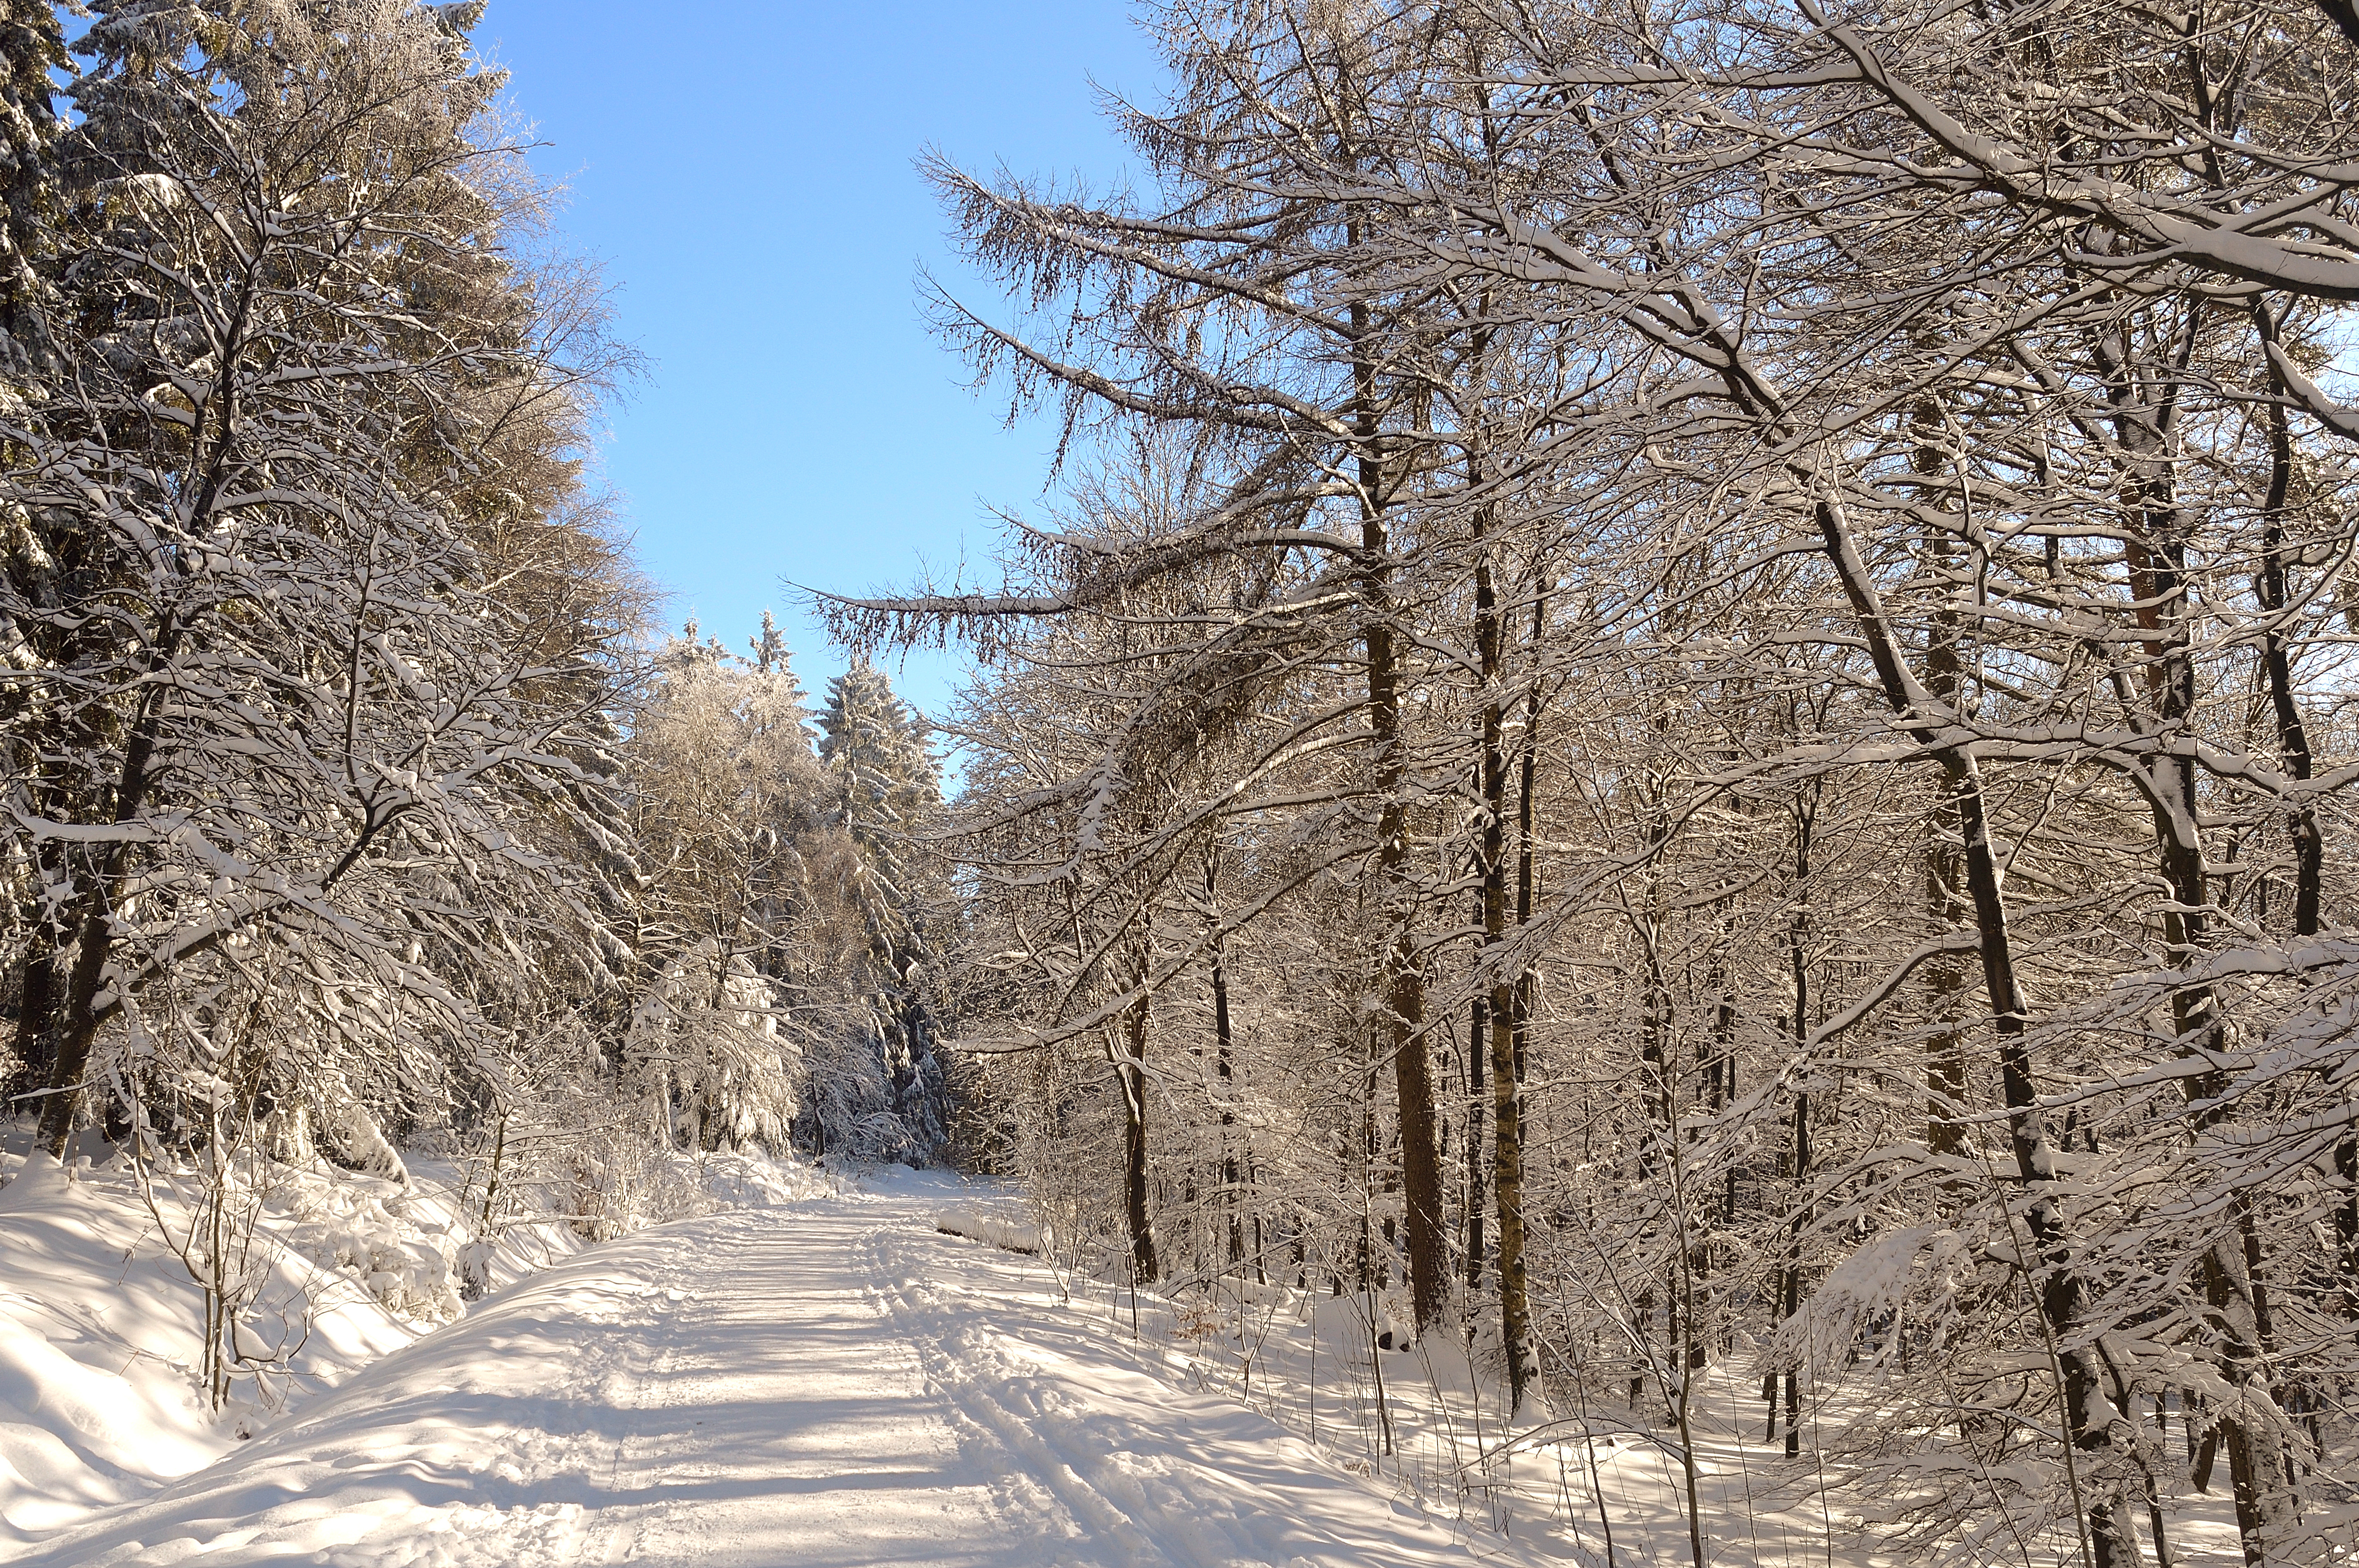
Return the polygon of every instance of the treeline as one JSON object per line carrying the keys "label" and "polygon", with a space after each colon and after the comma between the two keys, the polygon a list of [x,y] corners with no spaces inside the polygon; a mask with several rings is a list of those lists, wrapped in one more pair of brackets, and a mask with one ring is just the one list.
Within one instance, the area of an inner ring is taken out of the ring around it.
{"label": "treeline", "polygon": [[1016,535],[1000,594],[913,592],[835,604],[841,630],[881,643],[969,638],[986,672],[953,726],[972,758],[958,807],[962,1030],[1005,1107],[1009,1154],[1063,1218],[1110,1237],[1136,1277],[1396,1291],[1419,1331],[1469,1335],[1528,1409],[1634,1408],[1684,1441],[1705,1371],[1733,1368],[1765,1395],[1747,1418],[1833,1459],[1821,1479],[1888,1525],[1881,1549],[1981,1563],[2057,1550],[2101,1568],[2170,1554],[2166,1503],[2192,1486],[2228,1491],[2247,1561],[2311,1561],[2343,1538],[2359,1346],[2359,1087],[2350,818],[2357,411],[2343,403],[2345,303],[2359,298],[2359,15],[2310,1],[1582,5],[1541,0],[1253,1],[1154,10],[1173,86],[1159,106],[1116,106],[1138,183],[1105,195],[928,165],[973,263],[1006,282],[1006,313],[934,295],[938,325],[984,375],[1063,416],[1079,468],[1059,523]]}
{"label": "treeline", "polygon": [[632,1162],[663,1151],[762,1145],[930,1160],[949,1149],[957,1101],[932,1045],[938,1001],[927,948],[946,881],[915,837],[940,797],[923,727],[872,667],[855,667],[811,714],[769,625],[741,654],[689,633],[651,644],[651,604],[585,464],[601,401],[638,367],[607,332],[600,279],[553,243],[548,192],[532,176],[467,34],[482,6],[393,0],[98,0],[70,53],[48,0],[9,0],[0,27],[6,99],[5,351],[0,371],[0,1070],[52,1152],[89,1125],[146,1161],[194,1161],[222,1182],[254,1161],[328,1159],[399,1179],[405,1146],[571,1172],[592,1230],[632,1222]]}

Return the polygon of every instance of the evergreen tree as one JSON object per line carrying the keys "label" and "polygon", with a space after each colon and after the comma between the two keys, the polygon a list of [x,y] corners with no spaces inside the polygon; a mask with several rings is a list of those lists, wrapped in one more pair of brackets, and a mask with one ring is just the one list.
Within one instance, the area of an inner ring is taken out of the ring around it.
{"label": "evergreen tree", "polygon": [[39,260],[49,247],[45,236],[57,186],[54,150],[62,125],[52,106],[53,71],[68,65],[57,9],[49,0],[6,0],[0,4],[0,374],[14,382],[37,372],[52,359],[43,319]]}
{"label": "evergreen tree", "polygon": [[886,890],[897,904],[902,901],[911,825],[940,804],[940,773],[927,744],[927,722],[894,692],[883,673],[863,658],[830,683],[828,705],[821,719],[820,755],[839,790],[841,820],[875,864]]}
{"label": "evergreen tree", "polygon": [[[61,1149],[87,1087],[110,1116],[144,1091],[125,1077],[173,1007],[174,1048],[214,1054],[252,1036],[271,1049],[235,1076],[277,1103],[313,1102],[325,1127],[360,1128],[363,1094],[408,1115],[478,1059],[484,989],[532,968],[526,951],[581,922],[537,846],[583,806],[614,626],[582,568],[611,555],[571,511],[583,418],[601,373],[595,326],[553,326],[538,276],[511,243],[541,211],[489,112],[503,82],[452,29],[466,17],[385,0],[168,5],[106,0],[82,39],[57,242],[72,259],[48,338],[65,368],[1,416],[0,514],[19,536],[0,565],[0,766],[11,808],[0,851],[13,917],[5,946],[20,1006],[15,1056],[47,1067],[43,1141]],[[318,997],[278,987],[271,1028],[226,1028],[226,1000],[264,952],[296,954]],[[16,107],[31,124],[41,109],[39,27],[17,9],[0,30]],[[403,1048],[381,1048],[364,1023],[403,1009]],[[29,178],[17,135],[12,215]],[[561,967],[597,968],[585,940]]]}
{"label": "evergreen tree", "polygon": [[[55,7],[46,0],[6,0],[0,4],[0,389],[24,394],[54,360],[44,319],[46,287],[36,263],[52,248],[46,237],[56,189],[55,149],[61,124],[52,107],[52,70],[67,63]],[[14,1062],[0,1061],[0,1094],[16,1093],[48,1067],[60,976],[54,959],[55,932],[41,931],[23,963],[11,965]],[[48,589],[56,567],[28,514],[14,507],[0,514],[0,573],[38,593]],[[0,662],[24,665],[21,642],[11,628],[0,628]],[[0,756],[16,772],[25,765],[19,750],[0,745]],[[28,904],[23,892],[0,881],[0,896]],[[28,932],[40,927],[39,911],[30,910],[23,924]]]}
{"label": "evergreen tree", "polygon": [[940,769],[928,743],[929,725],[894,692],[885,674],[864,659],[857,659],[844,675],[831,681],[819,752],[834,793],[839,819],[860,852],[863,902],[874,956],[882,971],[872,1008],[874,1044],[892,1088],[893,1111],[901,1123],[905,1153],[921,1160],[937,1157],[948,1141],[953,1109],[951,1088],[933,1048],[937,1035],[928,941],[928,912],[943,882],[924,835],[941,801]]}

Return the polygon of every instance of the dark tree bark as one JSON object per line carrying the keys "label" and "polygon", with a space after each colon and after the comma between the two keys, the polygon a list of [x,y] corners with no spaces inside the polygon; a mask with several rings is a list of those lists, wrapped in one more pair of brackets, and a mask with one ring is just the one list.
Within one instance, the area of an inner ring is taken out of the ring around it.
{"label": "dark tree bark", "polygon": [[[114,946],[114,908],[132,865],[129,838],[119,838],[107,844],[83,882],[76,914],[77,945],[61,1000],[62,1020],[38,1132],[40,1146],[62,1159],[77,1111],[96,1035],[104,1022],[97,1000]],[[147,806],[160,729],[158,687],[150,687],[126,747],[114,792],[112,823],[119,827],[133,821]],[[154,664],[167,663],[177,646],[178,636],[168,626]]]}
{"label": "dark tree bark", "polygon": [[[2169,391],[2158,406],[2142,393],[2129,330],[2125,325],[2097,338],[2093,357],[2106,375],[2125,478],[2134,481],[2135,510],[2124,532],[2131,596],[2143,643],[2153,733],[2170,736],[2183,731],[2195,714],[2200,677],[2182,610],[2187,589],[2185,524],[2167,457],[2159,447],[2177,410]],[[2158,752],[2136,774],[2149,805],[2161,871],[2172,896],[2161,920],[2173,968],[2193,970],[2208,945],[2210,890],[2203,855],[2195,761]],[[2258,1387],[2274,1405],[2267,1376],[2267,1312],[2249,1199],[2240,1192],[2232,1200],[2236,1233],[2220,1236],[2197,1263],[2226,1379],[2235,1388]],[[2241,1399],[2217,1412],[2230,1462],[2240,1540],[2246,1563],[2256,1568],[2267,1561],[2269,1538],[2291,1522],[2293,1509],[2281,1442],[2272,1423],[2245,1420]],[[2227,1021],[2215,989],[2200,981],[2173,990],[2173,1024],[2181,1054],[2217,1065],[2227,1057]],[[2215,1066],[2184,1081],[2195,1110],[2192,1129],[2199,1136],[2225,1114],[2226,1073]],[[2198,308],[2190,305],[2181,340],[2182,354],[2194,338]],[[2275,494],[2274,474],[2272,523],[2281,524],[2283,497]]]}
{"label": "dark tree bark", "polygon": [[1147,1106],[1143,1066],[1149,1019],[1148,957],[1143,940],[1137,952],[1136,999],[1124,1012],[1121,1042],[1124,1054],[1115,1059],[1116,1075],[1124,1103],[1125,1214],[1130,1238],[1134,1283],[1151,1283],[1159,1278],[1159,1261],[1153,1234],[1149,1201],[1150,1173],[1147,1146]]}
{"label": "dark tree bark", "polygon": [[[2302,784],[2313,776],[2313,755],[2291,675],[2291,654],[2284,622],[2289,602],[2285,535],[2294,459],[2283,374],[2274,358],[2269,360],[2270,390],[2277,399],[2267,408],[2271,471],[2263,514],[2262,555],[2256,579],[2256,595],[2269,623],[2262,643],[2263,664],[2281,757],[2288,776]],[[2332,1161],[2342,1193],[2333,1213],[2343,1312],[2347,1322],[2359,1323],[2359,1127],[2354,1127],[2337,1140]],[[2320,930],[2324,843],[2313,803],[2304,798],[2289,813],[2288,826],[2296,860],[2296,895],[2292,934],[2299,939],[2316,935]],[[2266,346],[2278,343],[2276,321],[2265,299],[2254,300],[2252,317]]]}
{"label": "dark tree bark", "polygon": [[[1475,633],[1483,692],[1481,705],[1481,908],[1485,967],[1490,970],[1487,995],[1477,1002],[1477,1018],[1489,1035],[1477,1048],[1487,1049],[1493,1089],[1495,1149],[1493,1184],[1499,1212],[1499,1269],[1502,1336],[1512,1402],[1520,1409],[1536,1380],[1538,1368],[1524,1252],[1522,1116],[1520,1099],[1520,973],[1511,973],[1507,957],[1506,819],[1506,669],[1505,626],[1498,602],[1487,512],[1476,513]],[[1518,809],[1527,848],[1530,776],[1527,766]],[[1518,930],[1527,914],[1528,891],[1519,898]],[[1527,849],[1522,875],[1528,877]]]}
{"label": "dark tree bark", "polygon": [[1464,1178],[1466,1252],[1464,1279],[1470,1296],[1480,1289],[1486,1247],[1487,1194],[1485,1183],[1485,1098],[1488,1087],[1486,1065],[1489,1054],[1488,998],[1478,995],[1470,1001],[1469,1031],[1465,1059],[1468,1102]]}
{"label": "dark tree bark", "polygon": [[[1390,934],[1383,953],[1377,996],[1385,1015],[1385,1043],[1394,1065],[1413,1314],[1420,1335],[1442,1319],[1449,1299],[1448,1233],[1444,1219],[1438,1122],[1426,1027],[1424,978],[1412,927],[1414,906],[1408,885],[1408,751],[1401,710],[1399,663],[1395,643],[1386,477],[1382,458],[1375,365],[1355,349],[1353,369],[1363,562],[1360,578],[1367,703],[1375,750],[1375,784],[1378,799],[1377,868]],[[1350,313],[1354,338],[1364,340],[1370,329],[1367,307],[1354,302]]]}
{"label": "dark tree bark", "polygon": [[[1970,745],[1943,732],[1946,711],[1909,668],[1841,514],[1832,503],[1821,500],[1814,511],[1824,546],[1869,652],[1882,691],[1906,733],[1913,734],[1942,771],[1948,795],[1956,803],[1963,864],[1995,1046],[2011,1153],[2027,1201],[2023,1218],[2038,1264],[2031,1276],[2047,1336],[2056,1350],[2063,1397],[2066,1441],[2093,1458],[2106,1455],[2112,1445],[2111,1424],[2093,1348],[2073,1344],[2088,1288],[2073,1263],[2069,1224],[2059,1189],[2056,1152],[2039,1097],[2028,1041],[2028,1009],[2017,976],[1997,854],[1991,834],[1979,761]],[[2134,1532],[2114,1500],[2101,1494],[2087,1503],[2087,1523],[2095,1568],[2131,1568],[2138,1557]]]}
{"label": "dark tree bark", "polygon": [[[1963,1010],[1968,981],[1963,959],[1944,956],[1926,965],[1933,1012],[1940,1024],[1926,1044],[1928,1148],[1941,1159],[1962,1160],[1967,1152],[1963,1112],[1966,1080]],[[1937,932],[1962,926],[1968,912],[1959,893],[1963,882],[1960,813],[1953,789],[1945,779],[1925,828],[1924,866],[1926,914]],[[1946,605],[1934,613],[1926,654],[1927,686],[1936,700],[1953,709],[1962,692],[1963,668],[1959,645],[1962,617]],[[1940,473],[1946,460],[1939,440],[1942,424],[1940,410],[1928,400],[1912,416],[1919,438],[1910,461],[1918,475],[1930,481]],[[1936,576],[1949,571],[1954,551],[1947,535],[1940,535],[1930,547]]]}
{"label": "dark tree bark", "polygon": [[15,1038],[16,1073],[11,1082],[0,1087],[0,1091],[13,1098],[49,1081],[55,1052],[60,998],[58,957],[44,942],[23,961],[19,976],[18,1008]]}
{"label": "dark tree bark", "polygon": [[[1245,1257],[1244,1227],[1239,1210],[1241,1199],[1241,1170],[1234,1137],[1233,1029],[1223,944],[1216,935],[1211,951],[1211,984],[1213,1002],[1216,1058],[1214,1066],[1222,1098],[1219,1119],[1222,1155],[1223,1206],[1226,1212],[1227,1256],[1230,1265],[1241,1264]],[[1207,908],[1217,925],[1217,862],[1208,857],[1205,868]]]}

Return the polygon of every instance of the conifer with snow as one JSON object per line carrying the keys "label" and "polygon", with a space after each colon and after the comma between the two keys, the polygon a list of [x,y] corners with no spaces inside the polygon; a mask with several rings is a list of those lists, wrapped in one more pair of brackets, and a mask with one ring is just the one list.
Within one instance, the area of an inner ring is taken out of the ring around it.
{"label": "conifer with snow", "polygon": [[876,1053],[901,1146],[889,1152],[924,1161],[938,1157],[949,1142],[956,1112],[952,1087],[935,1049],[940,987],[931,961],[934,927],[942,917],[944,893],[938,851],[930,841],[941,803],[940,766],[930,751],[925,719],[895,693],[881,669],[857,656],[844,674],[831,680],[827,703],[820,716],[820,759],[828,777],[836,818],[860,850],[858,897],[867,924],[875,979],[863,1048]]}

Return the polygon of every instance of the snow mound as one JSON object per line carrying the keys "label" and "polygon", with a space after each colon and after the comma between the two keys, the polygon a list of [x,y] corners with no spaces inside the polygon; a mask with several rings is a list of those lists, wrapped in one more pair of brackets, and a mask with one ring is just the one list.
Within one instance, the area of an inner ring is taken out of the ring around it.
{"label": "snow mound", "polygon": [[934,1227],[940,1233],[983,1242],[1013,1253],[1038,1256],[1052,1243],[1047,1227],[1030,1222],[1013,1218],[1003,1214],[977,1207],[954,1206],[940,1209],[932,1216]]}
{"label": "snow mound", "polygon": [[[471,1314],[464,1296],[495,1294],[571,1258],[588,1243],[570,1184],[516,1181],[504,1187],[496,1217],[464,1162],[408,1158],[408,1182],[325,1167],[268,1166],[261,1193],[243,1193],[238,1208],[252,1220],[260,1281],[239,1322],[228,1401],[215,1410],[202,1380],[205,1294],[158,1229],[186,1230],[194,1183],[147,1170],[147,1199],[128,1160],[66,1164],[31,1148],[29,1127],[0,1119],[0,1553],[145,1498],[223,1457],[390,1353]],[[835,1194],[842,1184],[802,1164],[754,1152],[657,1155],[680,1205],[696,1212],[777,1208]]]}
{"label": "snow mound", "polygon": [[158,1244],[154,1223],[127,1169],[68,1167],[39,1152],[0,1156],[12,1179],[0,1191],[0,1542],[22,1542],[108,1507],[131,1500],[212,1462],[303,1388],[325,1386],[416,1337],[418,1331],[348,1271],[327,1271],[299,1249],[275,1244],[239,1341],[255,1364],[237,1382],[231,1403],[217,1412],[199,1391],[204,1298],[188,1271]]}

